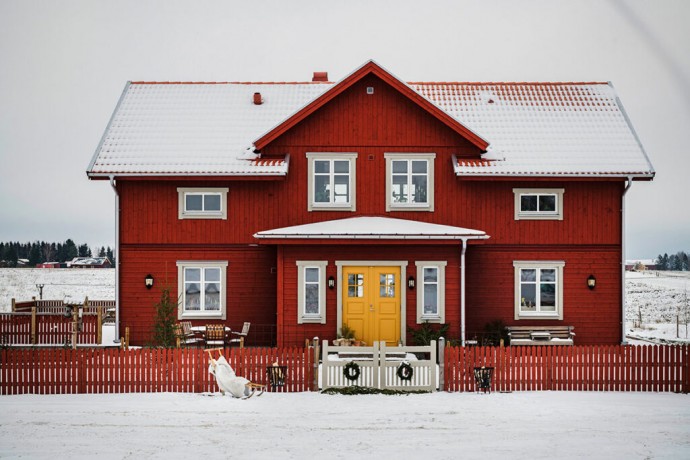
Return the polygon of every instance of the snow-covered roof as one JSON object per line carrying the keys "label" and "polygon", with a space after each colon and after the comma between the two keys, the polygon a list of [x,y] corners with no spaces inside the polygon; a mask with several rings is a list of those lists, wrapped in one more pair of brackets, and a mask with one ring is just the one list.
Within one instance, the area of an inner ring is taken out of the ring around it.
{"label": "snow-covered roof", "polygon": [[108,257],[76,257],[67,263],[68,266],[80,265],[89,266],[96,266],[106,264],[110,264]]}
{"label": "snow-covered roof", "polygon": [[[153,83],[138,82],[127,84],[110,122],[87,170],[88,176],[169,175],[223,176],[230,175],[286,175],[290,159],[262,160],[253,151],[253,143],[288,119],[337,84],[330,82],[282,83]],[[606,83],[410,83],[409,87],[490,144],[486,153],[476,160],[459,159],[453,164],[458,176],[616,176],[653,177],[654,171],[611,85]],[[256,92],[261,94],[262,104],[254,104],[253,97]]]}
{"label": "snow-covered roof", "polygon": [[275,229],[257,232],[254,237],[262,239],[398,239],[446,239],[451,240],[466,239],[486,239],[490,237],[483,231],[452,226],[442,225],[394,218],[380,217],[354,217]]}
{"label": "snow-covered roof", "polygon": [[430,99],[466,126],[489,140],[490,145],[482,160],[458,160],[455,164],[456,175],[527,176],[653,176],[654,170],[631,125],[611,83],[417,83],[412,85],[419,93]]}

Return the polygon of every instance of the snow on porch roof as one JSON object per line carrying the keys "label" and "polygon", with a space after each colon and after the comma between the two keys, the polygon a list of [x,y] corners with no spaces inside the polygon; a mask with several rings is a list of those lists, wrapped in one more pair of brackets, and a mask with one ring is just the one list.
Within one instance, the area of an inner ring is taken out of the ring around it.
{"label": "snow on porch roof", "polygon": [[451,240],[486,239],[490,237],[483,231],[452,226],[442,225],[394,218],[380,217],[355,217],[281,228],[263,231],[254,234],[254,238],[265,239],[406,239],[436,239]]}

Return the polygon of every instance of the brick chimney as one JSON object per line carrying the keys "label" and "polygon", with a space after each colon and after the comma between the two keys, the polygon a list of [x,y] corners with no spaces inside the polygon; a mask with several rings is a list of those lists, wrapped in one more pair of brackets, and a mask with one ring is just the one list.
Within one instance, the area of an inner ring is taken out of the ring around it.
{"label": "brick chimney", "polygon": [[313,75],[312,82],[328,82],[328,73],[326,72],[314,72]]}
{"label": "brick chimney", "polygon": [[253,103],[256,105],[261,105],[263,102],[262,96],[260,92],[255,92],[253,96]]}

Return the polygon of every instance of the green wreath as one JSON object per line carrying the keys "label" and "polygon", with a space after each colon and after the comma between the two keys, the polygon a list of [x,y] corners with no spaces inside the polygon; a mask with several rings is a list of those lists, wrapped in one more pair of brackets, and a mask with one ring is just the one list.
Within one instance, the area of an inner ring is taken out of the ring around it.
{"label": "green wreath", "polygon": [[356,381],[359,377],[361,373],[360,367],[355,361],[349,361],[343,368],[343,373],[344,377],[350,381]]}
{"label": "green wreath", "polygon": [[396,373],[399,379],[403,381],[409,381],[413,378],[414,371],[411,365],[406,362],[402,362],[398,367]]}

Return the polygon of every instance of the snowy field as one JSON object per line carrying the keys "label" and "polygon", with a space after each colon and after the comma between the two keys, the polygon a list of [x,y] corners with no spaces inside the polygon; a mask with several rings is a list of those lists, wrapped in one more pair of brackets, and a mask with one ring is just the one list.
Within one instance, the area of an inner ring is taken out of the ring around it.
{"label": "snowy field", "polygon": [[555,458],[636,459],[690,459],[690,396],[677,394],[629,393],[532,392],[505,394],[475,394],[443,393],[401,396],[332,396],[315,393],[267,394],[242,401],[218,395],[172,394],[8,396],[0,398],[0,458],[57,459],[125,459],[213,458],[268,459],[394,459],[508,458],[515,459]]}
{"label": "snowy field", "polygon": [[11,311],[11,299],[14,298],[18,301],[28,301],[33,297],[40,298],[36,284],[43,284],[43,298],[52,300],[65,299],[72,301],[83,301],[86,296],[95,300],[115,300],[115,269],[44,269],[24,268],[20,269],[0,268],[0,311]]}

